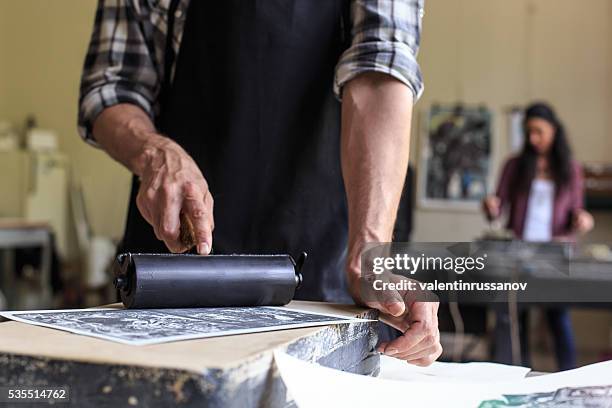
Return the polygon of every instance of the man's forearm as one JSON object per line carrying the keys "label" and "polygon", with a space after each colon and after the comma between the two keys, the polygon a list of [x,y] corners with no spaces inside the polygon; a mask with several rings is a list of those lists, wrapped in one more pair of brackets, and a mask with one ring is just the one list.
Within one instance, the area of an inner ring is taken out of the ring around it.
{"label": "man's forearm", "polygon": [[358,77],[347,84],[343,92],[341,154],[343,175],[348,200],[349,222],[349,264],[349,273],[358,274],[355,265],[363,245],[368,242],[387,242],[391,240],[398,207],[408,165],[413,95],[409,88],[402,83],[385,74],[366,74]]}
{"label": "man's forearm", "polygon": [[[355,302],[381,311],[383,321],[402,331],[403,335],[394,340],[379,344],[378,350],[388,355],[422,366],[430,364],[442,354],[437,317],[438,303],[418,300],[407,290],[378,290],[365,279],[361,279],[360,257],[364,244],[371,242],[387,242],[391,240],[397,211],[408,165],[413,94],[409,87],[398,81],[382,74],[368,74],[358,77],[345,85],[343,96],[342,139],[341,153],[343,174],[348,201],[349,219],[349,249],[347,269],[348,287]],[[399,275],[387,274],[383,278],[395,283],[407,280]]]}
{"label": "man's forearm", "polygon": [[[105,109],[94,122],[93,137],[110,156],[124,165],[141,179],[135,203],[144,219],[153,227],[156,237],[164,242],[172,252],[184,252],[196,244],[198,253],[208,255],[212,246],[212,232],[214,228],[213,213],[213,200],[208,190],[208,185],[198,166],[182,147],[172,140],[159,134],[147,114],[141,109],[133,105],[123,104]],[[193,236],[186,241],[180,238],[181,221],[183,214],[191,223],[190,229]]]}
{"label": "man's forearm", "polygon": [[104,110],[94,122],[93,131],[94,138],[110,156],[125,166],[134,174],[141,176],[146,158],[145,151],[169,140],[157,133],[154,125],[149,116],[140,108],[131,104],[119,104]]}

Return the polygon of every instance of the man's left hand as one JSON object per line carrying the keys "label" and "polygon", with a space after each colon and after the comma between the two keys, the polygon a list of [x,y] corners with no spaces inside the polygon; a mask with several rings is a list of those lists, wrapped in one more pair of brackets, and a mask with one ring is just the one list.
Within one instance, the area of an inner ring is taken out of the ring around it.
{"label": "man's left hand", "polygon": [[[349,287],[352,297],[356,302],[381,311],[380,319],[403,333],[400,337],[390,342],[380,344],[377,350],[387,355],[404,360],[411,364],[422,366],[429,366],[441,355],[442,351],[437,315],[439,306],[439,302],[431,300],[435,295],[431,293],[403,290],[394,291],[390,290],[376,291],[371,282],[353,272],[349,268]],[[396,283],[411,280],[400,275],[389,274],[381,277],[386,282]]]}
{"label": "man's left hand", "polygon": [[422,366],[429,366],[441,355],[442,351],[437,316],[439,304],[436,302],[428,302],[417,301],[406,304],[406,312],[402,315],[398,317],[383,313],[381,320],[390,325],[403,332],[403,335],[396,339],[387,343],[381,343],[378,347],[378,351],[390,356],[404,360],[411,364]]}

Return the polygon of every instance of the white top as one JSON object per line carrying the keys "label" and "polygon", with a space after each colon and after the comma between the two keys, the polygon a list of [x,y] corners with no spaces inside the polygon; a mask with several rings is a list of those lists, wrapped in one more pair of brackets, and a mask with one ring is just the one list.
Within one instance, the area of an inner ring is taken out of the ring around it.
{"label": "white top", "polygon": [[523,233],[523,240],[539,242],[552,240],[552,230],[553,212],[555,187],[552,180],[534,179],[531,186],[527,207],[526,216]]}

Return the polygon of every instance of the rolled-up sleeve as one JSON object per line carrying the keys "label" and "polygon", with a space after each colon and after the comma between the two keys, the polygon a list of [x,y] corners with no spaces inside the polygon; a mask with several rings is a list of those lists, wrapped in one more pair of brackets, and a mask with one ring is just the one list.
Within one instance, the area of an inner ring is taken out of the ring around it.
{"label": "rolled-up sleeve", "polygon": [[348,81],[365,72],[379,72],[388,74],[407,85],[413,93],[415,102],[422,94],[424,88],[422,76],[417,59],[419,49],[422,23],[424,12],[424,0],[353,0],[351,6],[351,30],[352,40],[351,45],[342,55],[337,66],[334,87],[335,94],[341,99],[342,88]]}
{"label": "rolled-up sleeve", "polygon": [[139,106],[153,118],[154,101],[158,92],[158,74],[151,55],[153,51],[147,43],[146,26],[138,0],[99,0],[93,31],[85,61],[81,80],[79,106],[78,129],[83,139],[92,145],[97,146],[91,131],[94,120],[104,109],[120,103],[129,103]]}

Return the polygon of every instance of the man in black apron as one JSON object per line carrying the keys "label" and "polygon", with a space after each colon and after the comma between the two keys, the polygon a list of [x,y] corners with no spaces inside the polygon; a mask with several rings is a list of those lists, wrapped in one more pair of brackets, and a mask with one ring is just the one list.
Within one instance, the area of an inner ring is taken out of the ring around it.
{"label": "man in black apron", "polygon": [[[93,125],[93,137],[111,155],[135,173],[124,239],[119,250],[135,252],[184,252],[179,239],[179,213],[183,213],[194,223],[198,253],[288,253],[295,256],[305,250],[309,256],[303,270],[304,280],[297,297],[307,300],[347,302],[352,298],[395,316],[396,326],[407,333],[391,343],[382,345],[380,350],[417,364],[430,364],[440,353],[436,303],[372,301],[358,291],[360,247],[368,240],[389,241],[406,167],[411,98],[405,99],[410,90],[398,81],[381,74],[364,75],[345,90],[344,113],[331,88],[338,59],[350,45],[349,2],[342,0],[229,0],[216,2],[190,1],[178,56],[170,48],[177,0],[170,7],[168,46],[164,57],[165,75],[159,94],[161,108],[154,126],[139,107],[122,104],[103,110]],[[393,138],[396,143],[383,151],[359,138],[362,132],[387,134],[385,127],[399,121],[390,112],[378,112],[378,121],[364,122],[359,104],[375,93],[396,92],[404,105],[396,108],[405,122]],[[370,170],[389,158],[380,155],[398,148],[406,152],[388,159],[398,160],[396,167]],[[371,181],[367,173],[397,179],[390,192],[376,190],[384,180]],[[351,229],[359,231],[348,239],[349,223],[347,208],[355,214],[351,219]],[[347,137],[342,137],[343,149],[341,162],[341,116]],[[347,289],[347,247],[349,251]],[[381,211],[394,212],[380,216]]]}

